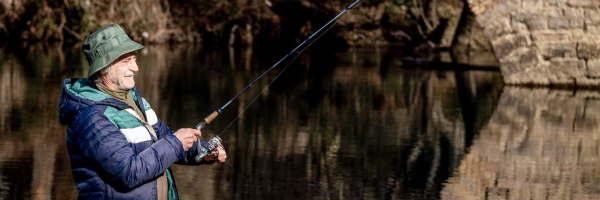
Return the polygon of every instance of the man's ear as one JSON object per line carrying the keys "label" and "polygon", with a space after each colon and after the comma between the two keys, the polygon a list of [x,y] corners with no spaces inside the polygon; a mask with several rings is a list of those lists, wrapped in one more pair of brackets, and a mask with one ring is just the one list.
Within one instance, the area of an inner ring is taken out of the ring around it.
{"label": "man's ear", "polygon": [[110,69],[112,68],[113,64],[110,64],[110,65],[102,69],[93,76],[95,76],[94,83],[101,83],[107,86],[108,86],[109,82],[111,81],[107,79],[109,72]]}

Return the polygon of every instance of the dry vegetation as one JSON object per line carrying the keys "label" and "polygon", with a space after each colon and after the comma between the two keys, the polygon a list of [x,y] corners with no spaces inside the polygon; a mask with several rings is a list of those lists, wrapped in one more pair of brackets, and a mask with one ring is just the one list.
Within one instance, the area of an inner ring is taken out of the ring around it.
{"label": "dry vegetation", "polygon": [[[88,33],[99,26],[112,23],[119,23],[126,28],[134,39],[148,43],[181,42],[198,42],[248,46],[266,41],[280,40],[295,41],[313,31],[340,10],[348,1],[330,1],[324,2],[313,0],[283,1],[279,0],[236,0],[224,1],[208,0],[176,1],[168,0],[148,1],[102,0],[98,1],[84,0],[62,0],[58,1],[42,0],[0,0],[0,38],[19,38],[24,41],[33,41],[78,43]],[[453,45],[462,19],[464,19],[466,2],[462,0],[365,0],[359,7],[340,20],[340,24],[333,30],[339,39],[350,45],[377,45],[396,44],[415,45],[426,44],[433,47],[448,47]]]}

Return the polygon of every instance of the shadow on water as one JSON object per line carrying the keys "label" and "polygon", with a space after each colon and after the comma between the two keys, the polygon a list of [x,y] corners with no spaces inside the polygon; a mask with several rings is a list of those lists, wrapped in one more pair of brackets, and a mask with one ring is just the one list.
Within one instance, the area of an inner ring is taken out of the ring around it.
{"label": "shadow on water", "polygon": [[[344,53],[308,52],[300,57],[272,87],[263,91],[256,89],[240,98],[204,135],[209,135],[221,132],[229,152],[230,161],[224,165],[200,166],[173,166],[180,196],[184,199],[436,199],[455,192],[456,178],[484,175],[464,173],[462,167],[471,163],[468,156],[479,151],[479,141],[490,133],[490,126],[497,123],[498,111],[494,111],[502,90],[500,73],[494,72],[467,71],[463,72],[422,70],[403,67],[396,53],[383,49],[352,49]],[[84,58],[77,52],[31,50],[26,52],[18,52],[5,49],[0,56],[0,199],[40,198],[75,199],[77,194],[72,178],[64,141],[65,127],[58,125],[57,105],[63,77],[85,76]],[[173,128],[189,127],[229,98],[275,60],[275,56],[246,50],[216,51],[201,48],[152,46],[141,52],[138,60],[142,70],[137,79],[138,86],[162,119]],[[249,106],[238,120],[231,120]],[[258,86],[265,86],[268,81],[261,81]],[[252,105],[253,96],[259,95]]]}

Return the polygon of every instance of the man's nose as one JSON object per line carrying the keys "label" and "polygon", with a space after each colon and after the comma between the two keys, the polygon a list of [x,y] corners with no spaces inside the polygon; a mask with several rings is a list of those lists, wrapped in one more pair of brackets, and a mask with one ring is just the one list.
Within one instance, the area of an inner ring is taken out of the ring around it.
{"label": "man's nose", "polygon": [[133,61],[131,65],[130,63],[129,69],[134,72],[138,72],[139,70],[139,68],[136,62],[134,60],[134,63]]}

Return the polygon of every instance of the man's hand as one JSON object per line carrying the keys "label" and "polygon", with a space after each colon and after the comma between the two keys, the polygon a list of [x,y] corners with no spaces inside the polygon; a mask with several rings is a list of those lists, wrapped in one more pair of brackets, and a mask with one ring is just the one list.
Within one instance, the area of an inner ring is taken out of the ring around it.
{"label": "man's hand", "polygon": [[178,130],[174,133],[174,134],[182,144],[184,151],[188,151],[193,145],[194,141],[195,143],[201,135],[200,131],[196,129],[187,128],[183,128]]}
{"label": "man's hand", "polygon": [[217,148],[217,152],[218,162],[221,163],[225,163],[227,159],[227,155],[225,149],[224,150],[223,146],[218,146]]}
{"label": "man's hand", "polygon": [[219,146],[208,155],[204,157],[204,160],[208,162],[212,162],[217,161],[220,163],[225,163],[227,159],[227,155],[225,150],[223,146]]}

